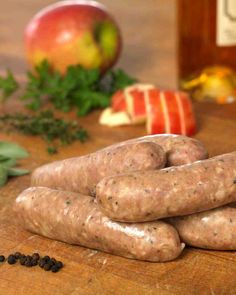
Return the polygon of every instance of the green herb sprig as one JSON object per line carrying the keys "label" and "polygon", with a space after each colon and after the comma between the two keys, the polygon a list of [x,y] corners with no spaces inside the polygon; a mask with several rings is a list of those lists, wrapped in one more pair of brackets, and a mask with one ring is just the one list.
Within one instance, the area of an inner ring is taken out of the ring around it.
{"label": "green herb sprig", "polygon": [[9,142],[4,141],[0,141],[0,187],[4,185],[8,181],[8,177],[25,175],[29,173],[29,171],[25,169],[15,168],[14,168],[17,164],[17,160],[25,158],[29,155],[27,151],[22,147],[17,144]]}
{"label": "green herb sprig", "polygon": [[[23,92],[22,99],[27,101],[27,107],[33,110],[40,110],[45,100],[48,99],[56,109],[66,112],[76,108],[78,116],[83,116],[95,109],[103,109],[110,105],[111,96],[118,90],[135,83],[137,80],[129,76],[121,69],[108,71],[105,75],[101,76],[98,69],[86,69],[78,65],[73,65],[68,67],[66,73],[63,75],[52,69],[49,63],[45,59],[32,71],[27,72],[27,77],[26,86]],[[17,89],[18,84],[10,71],[8,73],[7,78],[0,78],[0,90],[2,88],[4,100],[8,97]]]}
{"label": "green herb sprig", "polygon": [[58,141],[60,145],[66,145],[78,140],[83,143],[88,137],[86,130],[79,126],[76,121],[67,121],[59,118],[55,118],[53,112],[49,110],[47,111],[43,111],[33,116],[18,113],[16,114],[6,114],[0,116],[0,126],[3,130],[8,132],[15,131],[24,134],[28,135],[39,136],[45,140],[48,145],[47,149],[48,153],[52,154],[57,152],[58,148]]}
{"label": "green herb sprig", "polygon": [[45,96],[53,104],[55,108],[66,112],[76,107],[78,116],[83,116],[95,109],[102,109],[109,106],[111,97],[114,92],[136,82],[136,79],[129,77],[123,70],[109,71],[102,79],[98,69],[83,69],[80,65],[68,67],[65,75],[62,75],[58,72],[52,70],[48,62],[45,60],[35,68],[35,72],[28,72],[28,80],[25,92],[22,98],[29,101],[28,107],[34,110],[39,110],[43,103]]}
{"label": "green herb sprig", "polygon": [[0,90],[2,91],[2,95],[0,99],[0,101],[3,101],[11,95],[18,89],[19,85],[15,78],[10,70],[8,70],[7,73],[6,77],[0,77]]}

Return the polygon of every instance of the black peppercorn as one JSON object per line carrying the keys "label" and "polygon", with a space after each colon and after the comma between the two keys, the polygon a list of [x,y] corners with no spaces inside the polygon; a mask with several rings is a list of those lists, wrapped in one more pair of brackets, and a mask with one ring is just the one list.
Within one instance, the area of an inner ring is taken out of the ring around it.
{"label": "black peppercorn", "polygon": [[20,259],[22,255],[20,252],[16,252],[14,255],[15,259]]}
{"label": "black peppercorn", "polygon": [[26,259],[26,257],[21,257],[20,259],[20,263],[21,265],[25,265]]}
{"label": "black peppercorn", "polygon": [[47,263],[48,264],[52,267],[55,263],[50,259]]}
{"label": "black peppercorn", "polygon": [[44,268],[45,271],[49,271],[51,269],[51,265],[49,264],[45,264],[43,268]]}
{"label": "black peppercorn", "polygon": [[41,268],[43,268],[46,263],[43,259],[40,259],[39,263],[38,263]]}
{"label": "black peppercorn", "polygon": [[55,265],[57,262],[57,260],[55,258],[51,258],[51,260]]}
{"label": "black peppercorn", "polygon": [[57,265],[53,265],[51,268],[51,271],[55,273],[59,271],[59,267],[58,269]]}
{"label": "black peppercorn", "polygon": [[62,268],[63,267],[63,263],[61,261],[57,261],[56,265],[58,268]]}
{"label": "black peppercorn", "polygon": [[5,256],[4,255],[0,255],[0,262],[4,262],[5,260]]}
{"label": "black peppercorn", "polygon": [[32,263],[31,260],[26,260],[25,262],[25,266],[28,267],[32,267]]}
{"label": "black peppercorn", "polygon": [[32,266],[36,266],[38,263],[38,261],[33,259],[32,258],[31,264]]}
{"label": "black peppercorn", "polygon": [[49,256],[45,256],[44,255],[43,260],[47,261],[46,262],[50,260],[50,257]]}
{"label": "black peppercorn", "polygon": [[37,253],[33,253],[32,258],[37,261],[40,259],[40,255]]}
{"label": "black peppercorn", "polygon": [[7,262],[10,264],[15,264],[16,262],[15,256],[11,254],[11,255],[8,256]]}

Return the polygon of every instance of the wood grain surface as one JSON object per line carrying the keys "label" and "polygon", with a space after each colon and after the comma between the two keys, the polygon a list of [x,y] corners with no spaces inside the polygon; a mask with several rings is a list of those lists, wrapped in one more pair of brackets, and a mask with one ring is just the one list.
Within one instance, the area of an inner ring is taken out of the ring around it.
{"label": "wood grain surface", "polygon": [[[43,271],[39,268],[27,268],[17,265],[0,264],[0,295],[25,295],[30,294],[59,295],[93,295],[97,294],[114,295],[129,295],[158,294],[165,295],[202,294],[236,294],[236,252],[211,251],[189,248],[185,249],[181,257],[175,261],[166,263],[153,263],[141,262],[118,257],[77,246],[73,246],[43,238],[25,231],[19,227],[12,211],[12,205],[18,193],[29,186],[30,176],[11,179],[7,185],[0,189],[0,254],[7,254],[17,251],[30,254],[36,251],[44,255],[49,255],[61,260],[65,263],[65,268],[57,274]],[[176,75],[174,33],[175,29],[174,8],[174,0],[130,0],[104,1],[121,24],[125,40],[124,50],[120,63],[122,67],[142,80],[153,82],[162,87],[175,87]],[[116,128],[112,129],[97,125],[99,112],[95,112],[78,121],[90,132],[90,139],[85,144],[77,143],[63,148],[58,155],[50,156],[45,151],[45,144],[41,139],[32,137],[13,134],[7,135],[0,132],[0,140],[7,140],[17,142],[26,148],[30,153],[30,157],[21,162],[22,166],[31,170],[44,163],[58,159],[85,154],[96,150],[109,144],[133,137],[145,135],[145,126]],[[0,17],[0,70],[10,67],[21,76],[26,68],[23,51],[22,40],[22,31],[30,16],[40,8],[51,2],[46,0],[9,0],[1,4]],[[199,130],[195,138],[201,139],[208,149],[211,156],[236,150],[236,104],[224,106],[219,106],[208,104],[195,104]],[[0,112],[21,111],[23,108],[17,96],[0,108]],[[68,117],[76,118],[72,112]]]}

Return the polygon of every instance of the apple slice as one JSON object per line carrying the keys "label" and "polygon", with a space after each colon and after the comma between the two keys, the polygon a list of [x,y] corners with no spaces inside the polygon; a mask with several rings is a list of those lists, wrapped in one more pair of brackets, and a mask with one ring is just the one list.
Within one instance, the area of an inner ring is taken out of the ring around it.
{"label": "apple slice", "polygon": [[166,117],[163,110],[162,102],[161,98],[160,91],[156,89],[154,89],[149,91],[149,95],[146,98],[145,103],[146,101],[147,115],[147,119],[146,126],[148,134],[153,134],[166,133],[169,131],[165,128],[169,126],[167,125],[165,121],[166,121]]}
{"label": "apple slice", "polygon": [[99,119],[99,123],[102,125],[105,125],[111,127],[126,125],[128,125],[132,124],[130,117],[128,116],[126,112],[113,112],[113,109],[111,108],[106,108],[101,114]]}
{"label": "apple slice", "polygon": [[148,84],[142,84],[138,83],[131,86],[127,87],[122,91],[118,91],[113,95],[112,100],[112,109],[117,112],[118,111],[126,111],[130,117],[134,125],[135,124],[144,123],[146,120],[147,114],[146,110],[145,97],[147,97],[149,89],[154,89],[156,88],[152,85]]}
{"label": "apple slice", "polygon": [[178,100],[179,106],[179,111],[182,116],[181,124],[181,134],[186,135],[190,135],[188,136],[195,134],[197,130],[196,127],[196,121],[191,100],[188,94],[184,92],[177,92],[175,93],[176,97],[177,102]]}
{"label": "apple slice", "polygon": [[111,99],[111,106],[114,112],[125,111],[127,110],[126,100],[125,98],[125,94],[123,90],[118,90],[118,91],[114,93]]}
{"label": "apple slice", "polygon": [[130,116],[133,123],[136,124],[144,123],[145,122],[147,117],[147,113],[145,99],[148,95],[148,91],[151,89],[155,89],[155,86],[154,86],[150,84],[135,84],[129,87],[126,87],[124,91],[126,100],[127,110],[127,111]]}
{"label": "apple slice", "polygon": [[147,107],[147,131],[149,134],[166,133],[170,133],[186,135],[193,135],[196,131],[196,123],[190,99],[186,93],[175,91],[155,91],[150,91],[146,101]]}

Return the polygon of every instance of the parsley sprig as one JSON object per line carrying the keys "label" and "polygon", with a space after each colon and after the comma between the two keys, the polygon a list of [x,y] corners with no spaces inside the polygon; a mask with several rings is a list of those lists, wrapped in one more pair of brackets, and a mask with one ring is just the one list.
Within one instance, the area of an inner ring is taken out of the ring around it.
{"label": "parsley sprig", "polygon": [[10,70],[8,70],[6,76],[7,77],[0,77],[0,89],[2,92],[2,96],[0,97],[0,101],[3,101],[17,90],[19,85],[18,84]]}
{"label": "parsley sprig", "polygon": [[119,69],[115,71],[109,71],[106,75],[101,78],[98,69],[85,69],[78,65],[68,67],[65,75],[62,75],[58,72],[52,70],[48,62],[45,60],[36,67],[34,71],[28,72],[26,88],[22,98],[30,103],[26,105],[33,110],[40,110],[46,97],[52,103],[55,108],[65,112],[69,111],[76,107],[78,116],[83,116],[95,109],[102,109],[109,106],[111,97],[114,92],[136,82],[136,79],[129,77],[123,70]]}

